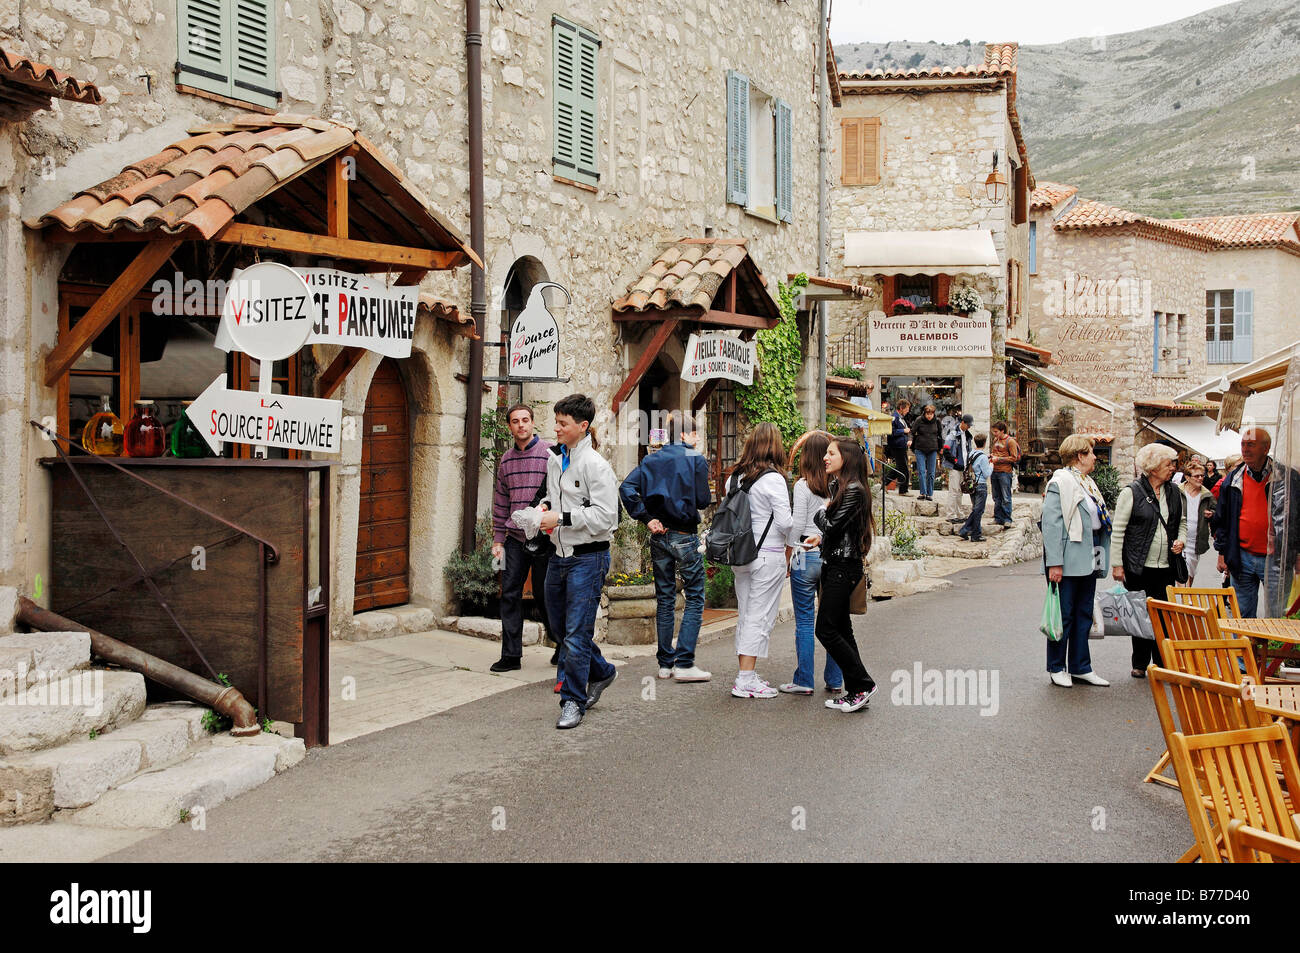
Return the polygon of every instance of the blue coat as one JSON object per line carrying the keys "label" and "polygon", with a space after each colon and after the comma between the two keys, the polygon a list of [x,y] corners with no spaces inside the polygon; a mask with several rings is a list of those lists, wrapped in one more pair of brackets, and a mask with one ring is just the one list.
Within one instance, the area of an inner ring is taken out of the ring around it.
{"label": "blue coat", "polygon": [[[1042,531],[1045,566],[1063,566],[1063,576],[1088,576],[1093,574],[1093,534],[1091,530],[1091,510],[1086,500],[1081,500],[1078,505],[1083,521],[1083,540],[1077,543],[1069,539],[1067,523],[1064,518],[1059,487],[1049,482],[1042,509]],[[1102,570],[1109,574],[1110,531],[1102,531],[1098,545],[1102,547]]]}
{"label": "blue coat", "polygon": [[645,523],[657,518],[670,528],[683,532],[695,532],[699,522],[699,511],[712,503],[707,459],[698,451],[681,442],[667,445],[647,455],[622,483],[619,492],[624,508],[633,519]]}

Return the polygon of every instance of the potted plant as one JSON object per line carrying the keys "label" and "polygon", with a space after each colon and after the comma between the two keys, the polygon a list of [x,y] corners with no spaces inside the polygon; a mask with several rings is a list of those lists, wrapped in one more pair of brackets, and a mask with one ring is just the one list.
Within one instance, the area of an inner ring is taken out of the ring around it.
{"label": "potted plant", "polygon": [[494,618],[500,616],[500,585],[497,569],[491,552],[492,540],[492,530],[490,517],[483,517],[476,524],[476,547],[468,556],[457,551],[452,553],[444,567],[444,576],[451,585],[462,615]]}
{"label": "potted plant", "polygon": [[983,308],[983,301],[981,296],[975,288],[969,285],[963,285],[954,291],[949,298],[949,304],[954,312],[968,315]]}

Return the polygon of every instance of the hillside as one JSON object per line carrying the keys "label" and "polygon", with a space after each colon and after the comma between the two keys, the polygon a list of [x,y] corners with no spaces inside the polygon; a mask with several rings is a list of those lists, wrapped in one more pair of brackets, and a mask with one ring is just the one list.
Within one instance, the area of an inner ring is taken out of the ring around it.
{"label": "hillside", "polygon": [[[1035,177],[1078,185],[1085,195],[1148,214],[1174,216],[1300,208],[1300,5],[1292,0],[1245,0],[1178,21],[1129,34],[1077,39],[1054,45],[1020,47],[1018,74],[1018,101]],[[932,43],[834,43],[840,69],[909,68],[976,63],[983,58],[983,39],[952,45]]]}

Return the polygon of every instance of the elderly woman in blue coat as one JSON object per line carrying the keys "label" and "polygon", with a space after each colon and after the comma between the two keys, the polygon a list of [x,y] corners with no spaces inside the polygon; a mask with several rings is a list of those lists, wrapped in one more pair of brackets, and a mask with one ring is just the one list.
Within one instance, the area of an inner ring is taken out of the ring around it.
{"label": "elderly woman in blue coat", "polygon": [[1088,640],[1093,621],[1096,581],[1108,573],[1111,518],[1102,495],[1091,475],[1096,463],[1092,438],[1076,434],[1067,437],[1058,448],[1063,467],[1055,472],[1047,486],[1042,511],[1042,532],[1048,580],[1059,588],[1063,629],[1060,641],[1047,641],[1047,669],[1055,686],[1070,687],[1075,680],[1102,687],[1110,684],[1092,671]]}

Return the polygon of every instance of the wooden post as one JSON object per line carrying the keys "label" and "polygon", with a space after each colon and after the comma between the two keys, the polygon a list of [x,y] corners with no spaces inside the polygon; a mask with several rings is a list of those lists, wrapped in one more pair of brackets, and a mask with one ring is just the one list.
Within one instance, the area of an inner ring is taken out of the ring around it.
{"label": "wooden post", "polygon": [[644,375],[649,369],[667,341],[679,324],[679,320],[674,318],[663,321],[648,344],[641,357],[615,395],[612,402],[612,412],[617,414],[621,405],[630,395]]}
{"label": "wooden post", "polygon": [[349,188],[344,155],[340,154],[331,158],[327,172],[327,225],[330,236],[342,239],[348,239],[348,218]]}

